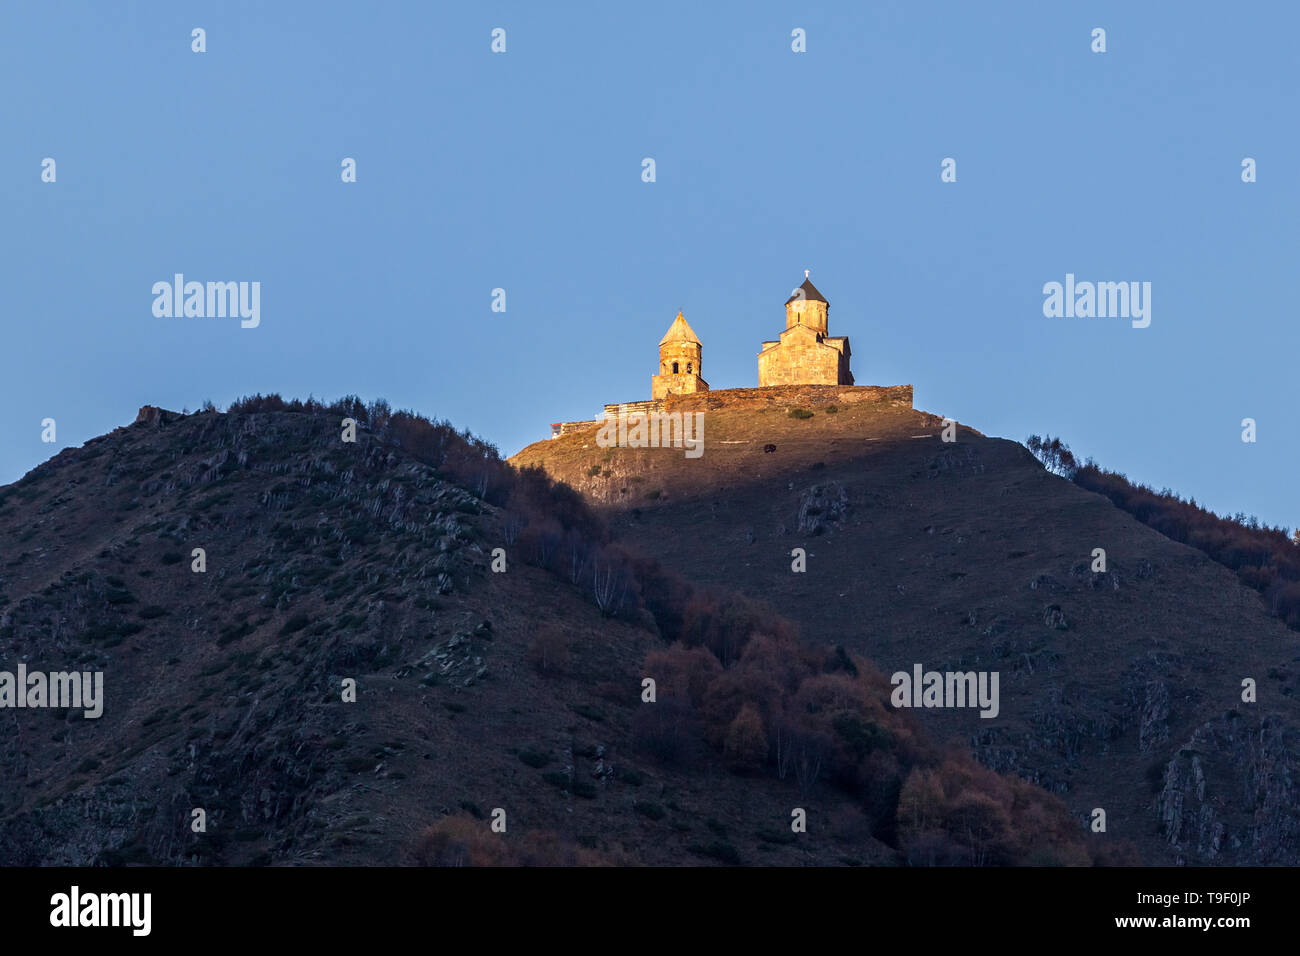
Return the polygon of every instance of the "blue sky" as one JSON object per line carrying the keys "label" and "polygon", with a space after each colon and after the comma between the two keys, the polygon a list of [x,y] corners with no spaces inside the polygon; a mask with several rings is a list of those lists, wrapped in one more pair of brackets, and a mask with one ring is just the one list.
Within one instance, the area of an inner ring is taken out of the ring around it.
{"label": "blue sky", "polygon": [[[1289,3],[863,3],[807,4],[53,3],[0,7],[0,196],[6,305],[0,385],[0,482],[13,481],[58,450],[130,422],[141,404],[192,408],[258,391],[331,398],[354,391],[470,427],[510,455],[561,420],[592,417],[603,403],[648,398],[658,341],[679,308],[704,342],[704,374],[714,388],[757,385],[757,348],[783,328],[783,303],[806,269],[831,303],[831,334],[850,336],[858,384],[914,384],[916,406],[1019,441],[1031,432],[1061,434],[1078,453],[1223,512],[1242,511],[1290,528],[1298,524],[1296,257],[1300,6]],[[1044,318],[1042,286],[1070,273],[1080,280],[1151,282],[1151,327],[1135,330],[1126,319]],[[154,317],[152,286],[180,271],[190,280],[261,282],[261,325],[245,330],[236,319]],[[342,158],[356,158],[357,183],[340,182]],[[43,418],[57,420],[57,444],[41,443]],[[1242,158],[1257,160],[1258,182],[1241,182]],[[1093,27],[1106,29],[1107,53],[1090,51]],[[939,181],[944,157],[957,160],[957,182]],[[206,29],[207,53],[191,52],[192,28]],[[494,27],[506,29],[506,53],[489,50]],[[1245,417],[1257,420],[1257,443],[1240,441]],[[792,29],[806,30],[807,53],[791,52]],[[55,158],[57,182],[41,182],[43,158]],[[642,182],[642,158],[655,159],[657,182]],[[506,289],[507,312],[490,310],[496,287]]]}

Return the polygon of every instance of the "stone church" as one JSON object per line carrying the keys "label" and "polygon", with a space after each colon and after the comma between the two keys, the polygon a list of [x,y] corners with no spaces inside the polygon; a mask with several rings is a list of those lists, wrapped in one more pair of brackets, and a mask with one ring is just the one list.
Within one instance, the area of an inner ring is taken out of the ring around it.
{"label": "stone church", "polygon": [[854,378],[850,370],[850,345],[847,337],[830,337],[828,330],[829,303],[812,283],[805,270],[805,281],[785,303],[786,328],[779,336],[779,341],[765,341],[758,356],[759,387],[804,384],[833,385],[854,385]]}
{"label": "stone church", "polygon": [[[912,386],[855,386],[850,366],[851,352],[848,337],[829,335],[828,321],[829,303],[811,281],[805,269],[805,280],[785,302],[786,326],[776,341],[764,341],[758,356],[759,388],[726,389],[712,393],[702,374],[702,343],[680,310],[659,343],[658,373],[653,375],[650,400],[605,404],[602,418],[582,421],[551,423],[552,438],[596,427],[610,415],[661,410],[681,402],[709,405],[716,399],[723,403],[769,401],[759,396],[781,395],[760,390],[793,386],[842,386],[847,390],[833,393],[825,401],[851,402],[870,401],[912,406]],[[799,401],[814,400],[807,394],[800,394]]]}
{"label": "stone church", "polygon": [[[758,357],[759,387],[808,384],[819,385],[854,385],[854,378],[850,369],[850,345],[847,337],[831,337],[828,333],[828,301],[812,283],[806,270],[804,282],[785,303],[786,327],[777,340],[764,342]],[[709,391],[709,386],[702,376],[702,344],[680,311],[659,344],[659,372],[652,377],[652,400],[661,400],[671,394],[686,394]]]}

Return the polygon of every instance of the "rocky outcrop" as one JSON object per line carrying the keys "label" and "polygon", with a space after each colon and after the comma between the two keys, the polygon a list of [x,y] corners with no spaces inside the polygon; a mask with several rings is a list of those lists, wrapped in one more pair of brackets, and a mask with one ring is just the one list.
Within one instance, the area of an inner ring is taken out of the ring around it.
{"label": "rocky outcrop", "polygon": [[1297,751],[1300,735],[1271,716],[1259,720],[1231,712],[1200,726],[1169,761],[1155,804],[1164,836],[1184,864],[1293,865],[1300,863],[1300,790],[1297,786]]}
{"label": "rocky outcrop", "polygon": [[146,405],[141,407],[133,424],[145,424],[157,427],[174,422],[184,417],[182,414],[155,406]]}
{"label": "rocky outcrop", "polygon": [[799,507],[797,528],[801,533],[819,535],[839,525],[847,515],[849,510],[848,494],[842,484],[836,482],[811,486],[801,497]]}

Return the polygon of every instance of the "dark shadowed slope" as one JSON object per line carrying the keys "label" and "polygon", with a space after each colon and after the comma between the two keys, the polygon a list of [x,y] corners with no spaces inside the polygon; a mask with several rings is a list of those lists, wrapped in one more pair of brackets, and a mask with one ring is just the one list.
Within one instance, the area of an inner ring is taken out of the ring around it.
{"label": "dark shadowed slope", "polygon": [[[279,400],[247,403],[238,413],[182,416],[152,409],[133,425],[61,454],[0,493],[0,671],[99,671],[105,676],[102,718],[62,709],[0,708],[0,864],[518,862],[868,864],[904,861],[1088,862],[1080,828],[1048,794],[945,755],[925,740],[910,717],[886,708],[887,687],[864,661],[781,643],[788,625],[745,611],[722,628],[728,644],[744,653],[725,668],[704,649],[667,648],[655,616],[637,599],[610,615],[597,609],[589,576],[573,575],[545,530],[561,514],[569,543],[599,548],[608,533],[575,497],[502,467],[481,482],[472,466],[486,454],[450,433],[381,414],[344,444],[334,410],[278,411]],[[689,621],[690,588],[643,567],[637,588],[655,591],[660,621]],[[649,668],[660,681],[660,702],[643,704],[641,684]],[[790,768],[790,739],[825,750],[800,750],[806,764]],[[807,810],[807,833],[791,833],[792,809]],[[504,574],[489,570],[496,547],[510,557]],[[497,809],[505,811],[506,835],[489,830]],[[546,563],[529,556],[528,540],[551,555]],[[356,681],[356,702],[343,699],[348,680]],[[195,810],[206,816],[206,831],[194,832]]]}
{"label": "dark shadowed slope", "polygon": [[[933,733],[962,742],[986,766],[1013,772],[1058,793],[1081,820],[1104,808],[1110,833],[1135,839],[1148,862],[1300,863],[1300,794],[1297,790],[1297,635],[1269,616],[1260,597],[1199,551],[1174,543],[1093,494],[1047,473],[1021,445],[960,428],[954,444],[940,441],[941,419],[908,409],[860,405],[793,420],[782,408],[708,411],[705,454],[691,461],[678,449],[599,449],[591,431],[529,446],[512,461],[540,464],[609,510],[616,533],[691,577],[763,597],[800,625],[806,640],[844,643],[885,670],[999,670],[1002,713],[984,720],[971,710],[918,710]],[[807,573],[791,572],[793,548],[807,549]],[[1258,684],[1258,703],[1242,703],[1242,680]],[[1097,547],[1106,551],[1106,573],[1090,570]]]}

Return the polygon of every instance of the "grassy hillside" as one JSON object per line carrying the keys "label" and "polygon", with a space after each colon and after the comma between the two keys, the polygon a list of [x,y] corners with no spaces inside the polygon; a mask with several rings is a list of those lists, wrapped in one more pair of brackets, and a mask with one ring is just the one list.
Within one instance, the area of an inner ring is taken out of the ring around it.
{"label": "grassy hillside", "polygon": [[[840,643],[888,673],[920,663],[935,670],[984,669],[1001,672],[1002,713],[990,721],[969,710],[917,710],[927,731],[972,753],[983,765],[1034,782],[1061,796],[1079,820],[1102,807],[1111,835],[1133,839],[1148,862],[1300,863],[1300,794],[1296,790],[1298,655],[1295,638],[1258,595],[1200,551],[1174,542],[1094,494],[1049,473],[1022,446],[961,427],[951,444],[940,440],[941,420],[911,409],[858,405],[796,418],[781,409],[726,409],[705,413],[705,454],[694,460],[673,449],[599,448],[591,431],[529,446],[511,460],[544,467],[605,511],[618,540],[645,550],[693,581],[734,589],[769,602],[811,641]],[[1258,684],[1258,703],[1242,702],[1242,680]],[[807,572],[792,572],[794,548],[806,549]],[[1091,570],[1098,547],[1106,551],[1105,573]]]}
{"label": "grassy hillside", "polygon": [[[0,864],[634,863],[833,864],[1087,862],[1116,850],[1087,844],[1081,827],[1051,795],[933,744],[910,715],[887,707],[888,684],[867,661],[816,639],[800,643],[787,621],[741,597],[702,589],[612,542],[603,521],[566,487],[501,462],[490,447],[445,425],[349,399],[332,407],[259,398],[189,416],[145,408],[136,424],[62,453],[0,493],[0,669],[103,671],[104,716],[86,720],[79,710],[8,709],[0,715]],[[360,422],[353,444],[341,440],[343,416]],[[791,831],[794,809],[807,812],[807,832]],[[656,702],[643,701],[645,677],[657,680]],[[206,833],[193,832],[194,809],[205,811]],[[505,811],[506,833],[492,832],[497,809]],[[357,682],[355,703],[343,699],[347,680]]]}

